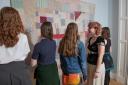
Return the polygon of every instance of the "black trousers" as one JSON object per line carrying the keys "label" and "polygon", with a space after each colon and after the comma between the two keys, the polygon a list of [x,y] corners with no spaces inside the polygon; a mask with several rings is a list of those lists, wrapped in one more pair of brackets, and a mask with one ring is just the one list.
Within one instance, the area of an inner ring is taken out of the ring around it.
{"label": "black trousers", "polygon": [[104,85],[109,85],[110,81],[110,70],[109,70],[105,72],[105,78]]}

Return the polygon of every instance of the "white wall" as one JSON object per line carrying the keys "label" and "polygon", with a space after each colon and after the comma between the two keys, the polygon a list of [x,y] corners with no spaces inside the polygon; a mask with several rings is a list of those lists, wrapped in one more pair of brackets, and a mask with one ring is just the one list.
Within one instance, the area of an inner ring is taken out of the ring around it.
{"label": "white wall", "polygon": [[112,46],[112,55],[114,62],[115,68],[113,72],[116,73],[117,71],[117,61],[118,47],[118,13],[119,15],[118,10],[118,1],[120,0],[84,0],[91,3],[92,3],[96,5],[95,16],[94,20],[95,18],[95,20],[100,22],[102,25],[102,26],[106,26],[110,27],[111,32]]}
{"label": "white wall", "polygon": [[102,25],[103,26],[108,26],[108,10],[109,12],[108,7],[108,0],[84,0],[91,3],[96,4],[95,17],[94,19],[97,21],[99,21]]}
{"label": "white wall", "polygon": [[119,30],[118,25],[119,27],[118,23],[119,9],[119,0],[109,0],[109,5],[108,3],[109,11],[109,15],[108,19],[109,17],[108,21],[108,25],[111,29],[111,33],[112,43],[112,55],[114,62],[115,68],[114,72],[117,72],[117,65],[118,61],[117,63],[118,53],[118,38],[119,40],[118,35],[118,28]]}

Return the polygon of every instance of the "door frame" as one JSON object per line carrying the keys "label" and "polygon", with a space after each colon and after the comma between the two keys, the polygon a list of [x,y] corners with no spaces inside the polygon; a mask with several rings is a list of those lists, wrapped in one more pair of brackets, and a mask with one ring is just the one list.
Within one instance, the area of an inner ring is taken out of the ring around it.
{"label": "door frame", "polygon": [[[119,0],[119,15],[118,20],[119,18],[118,23],[119,23],[118,26],[119,27],[118,32],[118,50],[117,65],[117,75],[116,79],[121,82],[121,83],[126,84],[128,83],[128,75],[127,69],[128,65],[127,67],[128,57],[127,59],[128,53],[128,36],[127,38],[128,34],[128,1],[126,0],[124,1],[127,3],[122,2],[125,0]],[[124,23],[126,27],[124,27],[125,31],[125,33],[126,35],[122,37],[126,37],[126,39],[124,40],[121,38],[122,36],[121,30],[122,31],[121,29],[123,29],[123,25]],[[121,49],[122,51],[121,47],[121,43],[122,44],[125,46],[124,49],[124,54],[121,54]],[[124,72],[124,73],[125,74],[121,73],[121,65],[124,64],[123,68]],[[121,62],[121,56],[124,55],[124,60],[125,61]],[[122,11],[125,9],[127,11]],[[125,75],[126,73],[127,75]]]}

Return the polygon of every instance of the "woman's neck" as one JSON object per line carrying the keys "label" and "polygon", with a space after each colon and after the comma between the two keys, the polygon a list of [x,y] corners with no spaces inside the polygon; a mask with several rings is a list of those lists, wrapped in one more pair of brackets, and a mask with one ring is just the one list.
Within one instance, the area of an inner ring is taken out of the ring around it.
{"label": "woman's neck", "polygon": [[41,37],[40,40],[47,39],[45,37]]}

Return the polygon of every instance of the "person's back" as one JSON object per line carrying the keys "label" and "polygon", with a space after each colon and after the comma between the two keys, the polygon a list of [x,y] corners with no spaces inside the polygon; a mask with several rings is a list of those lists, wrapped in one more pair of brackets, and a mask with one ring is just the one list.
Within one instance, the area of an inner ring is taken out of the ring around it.
{"label": "person's back", "polygon": [[[73,56],[65,56],[62,54],[60,54],[61,66],[62,69],[64,74],[75,73],[80,73],[81,71],[81,67],[80,63],[84,62],[83,63],[83,67],[85,67],[85,69],[87,69],[86,66],[86,62],[85,64],[86,60],[86,56],[85,58],[86,54],[85,56],[85,50],[84,45],[82,41],[78,41],[78,45],[76,49],[78,50],[78,54]],[[85,70],[82,71],[85,72],[84,74],[85,78],[87,76],[85,71],[87,71]]]}
{"label": "person's back", "polygon": [[30,51],[28,43],[28,41],[27,37],[24,33],[24,28],[21,21],[20,16],[18,12],[18,11],[11,7],[5,7],[0,10],[0,84],[3,85],[32,85],[26,64],[25,65],[25,61],[24,61]]}
{"label": "person's back", "polygon": [[44,22],[41,27],[41,35],[42,39],[34,46],[34,49],[32,55],[32,62],[31,60],[32,66],[36,66],[37,64],[37,66],[35,70],[35,74],[34,75],[36,79],[36,85],[60,85],[60,83],[59,78],[57,65],[55,60],[56,48],[56,44],[54,40],[52,39],[53,37],[53,31],[52,24],[49,22]]}
{"label": "person's back", "polygon": [[[23,61],[26,57],[29,51],[30,51],[29,48],[28,41],[26,35],[22,33],[21,32],[18,36],[19,39],[16,45],[12,47],[7,47],[4,45],[0,46],[0,64],[5,64],[15,61]],[[25,47],[26,46],[28,47]],[[28,49],[25,49],[26,48]]]}
{"label": "person's back", "polygon": [[83,79],[86,83],[87,73],[86,57],[86,56],[84,44],[78,39],[79,35],[78,37],[78,29],[77,24],[73,23],[69,23],[66,30],[65,34],[63,38],[60,42],[59,49],[60,60],[62,72],[63,72],[62,77],[62,81],[63,85],[78,85],[80,82],[80,74],[82,71],[83,76]]}
{"label": "person's back", "polygon": [[[33,55],[33,59],[37,59],[38,56],[38,64],[45,65],[51,64],[55,63],[55,59],[56,47],[56,42],[54,40],[50,40],[50,39],[45,38],[43,39],[35,45],[36,49],[35,47],[32,57]],[[36,55],[38,54],[34,51],[37,51],[38,49],[39,56]],[[37,58],[34,58],[35,57]]]}

